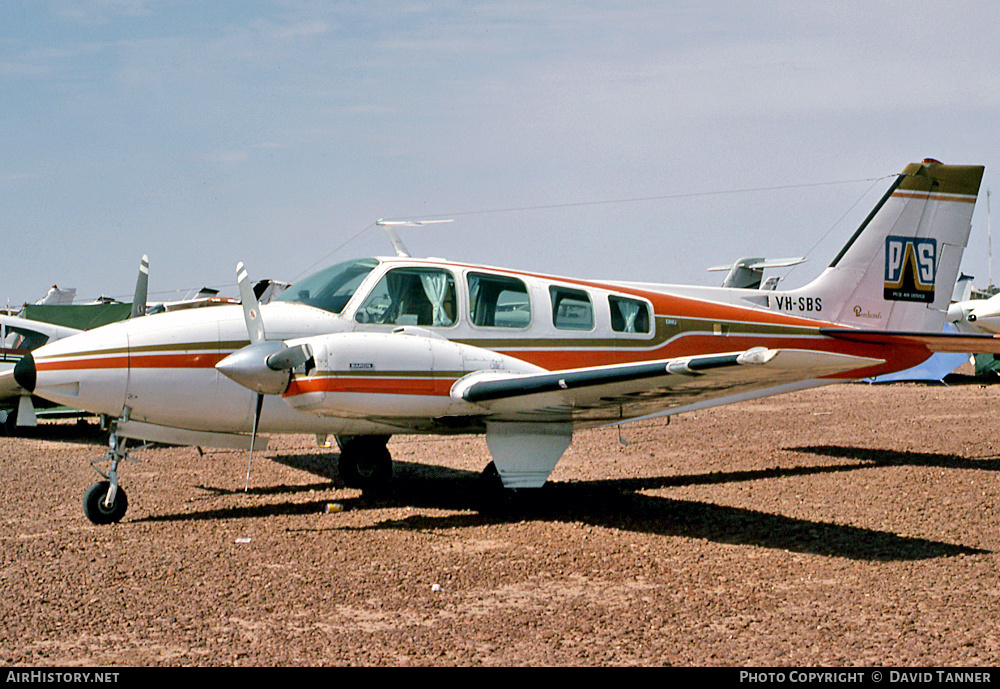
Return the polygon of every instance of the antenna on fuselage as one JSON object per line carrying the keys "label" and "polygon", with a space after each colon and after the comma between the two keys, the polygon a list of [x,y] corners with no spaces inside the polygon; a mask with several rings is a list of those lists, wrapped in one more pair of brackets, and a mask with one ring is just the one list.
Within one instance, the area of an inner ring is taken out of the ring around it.
{"label": "antenna on fuselage", "polygon": [[424,226],[422,225],[454,222],[452,219],[417,221],[389,221],[382,219],[378,219],[375,224],[384,228],[395,250],[398,257],[408,258],[412,256],[409,251],[403,243],[395,229],[400,226],[409,227]]}

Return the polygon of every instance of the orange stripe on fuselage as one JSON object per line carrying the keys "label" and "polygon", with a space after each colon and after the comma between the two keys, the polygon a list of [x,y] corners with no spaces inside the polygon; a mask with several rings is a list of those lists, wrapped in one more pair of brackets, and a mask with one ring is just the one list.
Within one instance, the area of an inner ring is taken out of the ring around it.
{"label": "orange stripe on fuselage", "polygon": [[211,353],[126,356],[93,357],[48,361],[44,360],[36,361],[36,370],[46,371],[129,368],[211,368],[228,355],[228,353]]}
{"label": "orange stripe on fuselage", "polygon": [[78,370],[97,369],[128,368],[128,356],[114,356],[116,357],[92,358],[86,358],[50,361],[42,360],[36,360],[35,365],[36,370],[41,371]]}
{"label": "orange stripe on fuselage", "polygon": [[130,357],[130,367],[135,368],[214,368],[217,363],[229,355],[229,353],[206,352],[208,353],[157,355],[142,355]]}

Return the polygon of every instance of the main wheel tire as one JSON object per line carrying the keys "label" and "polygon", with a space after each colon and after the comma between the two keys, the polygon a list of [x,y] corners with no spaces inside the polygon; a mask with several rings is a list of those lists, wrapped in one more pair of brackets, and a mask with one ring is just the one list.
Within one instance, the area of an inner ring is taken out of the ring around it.
{"label": "main wheel tire", "polygon": [[387,489],[392,477],[392,462],[391,455],[381,437],[371,436],[358,436],[351,439],[343,445],[338,464],[338,468],[341,478],[348,487],[360,489],[367,492],[380,492]]}
{"label": "main wheel tire", "polygon": [[93,524],[104,525],[120,521],[126,513],[128,505],[127,496],[123,489],[119,486],[117,490],[114,503],[110,506],[105,506],[105,500],[111,485],[108,481],[94,483],[86,492],[83,499],[83,509],[86,516]]}
{"label": "main wheel tire", "polygon": [[16,435],[16,427],[17,409],[12,409],[10,410],[5,410],[0,413],[4,418],[1,424],[2,428],[4,434],[12,437]]}
{"label": "main wheel tire", "polygon": [[515,491],[505,488],[495,463],[491,461],[482,471],[478,478],[478,511],[485,515],[503,515],[509,511],[513,502]]}

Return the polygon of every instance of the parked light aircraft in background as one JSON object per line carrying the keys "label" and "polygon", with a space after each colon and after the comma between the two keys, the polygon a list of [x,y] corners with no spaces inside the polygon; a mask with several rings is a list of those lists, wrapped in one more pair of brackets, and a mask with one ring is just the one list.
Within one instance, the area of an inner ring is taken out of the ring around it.
{"label": "parked light aircraft in background", "polygon": [[[0,420],[10,433],[15,427],[29,427],[37,425],[36,408],[30,392],[24,389],[13,379],[12,369],[23,356],[44,345],[82,332],[81,328],[18,316],[2,315],[0,319]],[[145,314],[148,279],[148,257],[142,256],[135,293],[129,316],[133,318]],[[72,303],[76,292],[75,288],[61,289],[54,284],[45,297],[37,303],[36,309],[53,307],[73,308]],[[81,305],[87,308],[97,305]]]}
{"label": "parked light aircraft in background", "polygon": [[999,337],[942,333],[984,168],[926,161],[907,166],[825,271],[810,284],[794,290],[764,290],[582,280],[434,259],[415,259],[397,247],[397,257],[352,260],[327,268],[292,285],[276,300],[262,307],[256,301],[241,263],[237,270],[243,305],[162,314],[110,325],[49,344],[20,359],[14,370],[17,383],[39,396],[117,419],[107,456],[111,468],[85,495],[85,514],[97,524],[121,520],[128,504],[116,473],[130,439],[186,445],[263,447],[259,433],[335,434],[341,444],[339,470],[346,485],[367,489],[386,485],[393,465],[385,444],[391,434],[483,433],[493,461],[483,472],[508,489],[541,487],[572,440],[574,430],[675,413],[878,375],[912,367],[937,351],[1000,352]]}
{"label": "parked light aircraft in background", "polygon": [[751,257],[739,258],[733,265],[715,266],[708,268],[708,272],[728,270],[722,286],[728,288],[741,288],[771,290],[775,290],[780,279],[775,275],[763,281],[763,273],[765,269],[789,267],[805,262],[804,258],[771,259]]}
{"label": "parked light aircraft in background", "polygon": [[34,404],[30,396],[14,381],[11,373],[15,364],[25,354],[48,342],[79,333],[77,329],[44,322],[30,320],[14,316],[0,315],[0,424],[10,433],[18,426],[33,426],[37,424]]}
{"label": "parked light aircraft in background", "polygon": [[971,299],[953,303],[950,307],[948,313],[948,321],[954,324],[959,332],[966,332],[973,333],[982,332],[996,334],[1000,333],[1000,293],[985,299]]}

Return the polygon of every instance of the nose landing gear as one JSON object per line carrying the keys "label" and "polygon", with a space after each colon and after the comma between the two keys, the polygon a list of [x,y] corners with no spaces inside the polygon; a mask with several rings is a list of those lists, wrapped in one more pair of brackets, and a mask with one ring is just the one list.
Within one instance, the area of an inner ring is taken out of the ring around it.
{"label": "nose landing gear", "polygon": [[[96,472],[106,480],[94,483],[86,492],[83,499],[83,510],[86,517],[94,524],[102,525],[119,522],[127,511],[128,502],[126,492],[119,486],[117,469],[120,461],[131,460],[126,449],[127,439],[121,438],[113,431],[110,436],[108,454],[100,460],[90,463]],[[106,474],[96,466],[102,461],[110,461],[110,467]]]}

